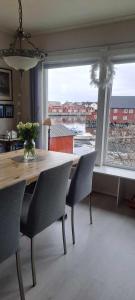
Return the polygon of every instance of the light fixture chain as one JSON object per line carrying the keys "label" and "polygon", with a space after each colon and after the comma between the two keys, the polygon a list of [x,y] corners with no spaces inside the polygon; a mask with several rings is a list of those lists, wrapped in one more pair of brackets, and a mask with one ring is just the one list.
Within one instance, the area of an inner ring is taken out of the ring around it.
{"label": "light fixture chain", "polygon": [[[19,25],[15,33],[13,40],[10,44],[10,45],[9,49],[0,49],[0,58],[2,57],[8,66],[12,67],[16,70],[23,71],[30,70],[30,69],[35,67],[38,63],[39,62],[44,61],[47,54],[46,55],[44,48],[43,50],[39,50],[30,39],[31,39],[31,34],[29,33],[25,33],[23,29],[23,18],[22,1],[18,0],[18,7],[19,21]],[[21,45],[24,41],[28,44],[26,49]],[[32,49],[30,49],[29,45],[31,45]]]}
{"label": "light fixture chain", "polygon": [[19,30],[22,31],[23,31],[22,20],[22,5],[21,0],[18,0],[19,8],[18,12],[19,10]]}

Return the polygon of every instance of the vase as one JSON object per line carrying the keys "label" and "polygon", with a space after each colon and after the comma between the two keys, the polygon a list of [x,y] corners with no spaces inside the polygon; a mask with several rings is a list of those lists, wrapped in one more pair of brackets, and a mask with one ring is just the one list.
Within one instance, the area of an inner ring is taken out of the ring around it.
{"label": "vase", "polygon": [[30,140],[26,140],[24,143],[24,159],[25,161],[34,160],[36,157],[35,145],[35,141],[32,139]]}

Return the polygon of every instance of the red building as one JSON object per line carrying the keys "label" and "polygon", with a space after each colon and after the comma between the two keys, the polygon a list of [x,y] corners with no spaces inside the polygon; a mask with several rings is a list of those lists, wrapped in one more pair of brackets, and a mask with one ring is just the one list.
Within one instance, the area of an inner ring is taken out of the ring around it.
{"label": "red building", "polygon": [[[110,123],[115,124],[126,124],[132,123],[130,124],[135,124],[135,96],[113,96],[111,97],[110,106]],[[88,105],[88,102],[76,103],[69,102],[65,102],[64,104],[53,102],[49,104],[49,114],[55,115],[61,115],[74,116],[74,115],[78,116],[82,115],[87,117],[86,118],[87,122],[95,122],[97,118],[97,105],[98,104],[90,102]]]}
{"label": "red building", "polygon": [[110,122],[113,123],[121,124],[128,123],[135,123],[135,96],[113,96],[111,97],[110,108]]}
{"label": "red building", "polygon": [[84,102],[85,103],[78,103],[66,102],[63,104],[52,102],[50,102],[48,108],[49,113],[58,114],[66,114],[66,113],[70,115],[71,114],[81,114],[88,115],[94,112],[95,111],[94,107],[91,106],[91,102],[89,105]]}
{"label": "red building", "polygon": [[73,137],[74,135],[71,130],[70,130],[66,127],[63,125],[53,125],[52,127],[51,125],[50,138],[50,150],[53,151],[69,153],[73,153]]}

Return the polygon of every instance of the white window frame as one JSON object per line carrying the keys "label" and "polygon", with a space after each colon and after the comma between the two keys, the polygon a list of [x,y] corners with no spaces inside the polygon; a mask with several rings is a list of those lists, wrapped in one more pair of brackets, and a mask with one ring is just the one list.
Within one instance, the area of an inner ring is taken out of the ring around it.
{"label": "white window frame", "polygon": [[[44,66],[43,69],[43,98],[42,111],[43,119],[46,119],[48,116],[48,69],[44,69]],[[40,125],[42,126],[42,138],[43,148],[46,150],[48,150],[48,130],[47,126]]]}
{"label": "white window frame", "polygon": [[[81,66],[90,65],[94,62],[96,62],[96,57],[95,60],[91,59],[93,60],[88,60],[86,64],[86,62],[84,63],[79,62],[74,65],[72,64],[67,64],[69,65],[62,63],[62,66],[61,64],[57,64],[53,66],[54,65],[49,66],[47,70],[47,85],[48,83],[48,69],[58,68],[65,67],[65,68],[69,66],[73,67],[76,66]],[[97,141],[101,135],[100,124],[96,126],[100,128],[99,129],[98,131],[96,127],[96,138],[95,145],[95,149],[96,151],[98,146],[98,153],[96,163],[96,165],[100,165],[100,161],[99,152],[101,152],[100,147],[101,146],[100,143],[97,147]],[[104,98],[104,91],[103,89],[103,95],[100,94],[102,93],[102,92],[98,93],[97,104],[96,102],[97,106],[97,113],[99,109],[98,110],[99,105],[99,101],[100,95],[101,97],[103,96]],[[47,110],[48,104],[48,89],[47,91],[47,98],[46,96],[47,106],[46,105],[47,112],[46,117],[48,117],[48,108]],[[101,105],[104,111],[103,102],[105,101],[100,101],[102,102]],[[97,115],[96,122],[98,118],[98,112]],[[97,136],[98,134],[98,138]]]}
{"label": "white window frame", "polygon": [[[95,149],[98,151],[96,164],[101,166],[102,165],[110,165],[105,162],[105,159],[107,151],[107,140],[109,125],[110,100],[112,89],[111,84],[108,88],[104,89],[99,88],[98,94],[98,98],[97,105],[98,103],[97,117],[96,140]],[[55,56],[55,53],[51,53],[51,55],[48,55],[49,60],[44,67],[49,68],[57,68],[70,66],[89,65],[96,61],[100,58],[102,50],[105,50],[101,46],[99,50],[93,48],[91,52],[90,49],[86,49],[86,53],[82,48],[79,52],[72,50],[60,52],[58,50]],[[135,55],[133,50],[127,49],[118,50],[120,49],[114,49],[110,50],[110,56],[115,65],[116,64],[132,62],[135,62]],[[120,168],[131,169],[127,167],[116,165],[116,167]],[[46,105],[46,118],[48,115],[48,103]],[[100,72],[101,76],[105,77],[107,75]],[[48,91],[45,102],[46,101],[48,102]],[[49,83],[46,83],[46,87],[47,85]],[[48,76],[47,79],[48,81]]]}
{"label": "white window frame", "polygon": [[[104,109],[106,112],[106,118],[104,123],[105,129],[104,128],[105,133],[104,138],[104,146],[102,150],[104,153],[103,155],[102,153],[103,159],[102,163],[101,161],[100,164],[100,165],[104,165],[116,168],[131,170],[134,170],[134,168],[127,166],[122,166],[124,165],[120,166],[119,164],[112,165],[112,164],[108,162],[107,164],[106,159],[106,158],[108,146],[107,143],[108,145],[108,138],[109,122],[110,105],[110,101],[112,92],[112,85],[110,85],[108,93],[108,97],[107,101],[108,100],[106,104],[106,110],[104,107]],[[117,64],[132,63],[130,62],[135,63],[135,56],[134,59],[129,59],[131,58],[123,60],[122,58],[122,60],[118,60],[114,61],[115,66]],[[124,113],[126,114],[129,112]],[[126,111],[128,110],[127,108]]]}
{"label": "white window frame", "polygon": [[[97,151],[97,156],[96,165],[101,166],[104,164],[105,156],[106,151],[107,153],[107,133],[108,131],[109,117],[110,99],[111,95],[112,87],[111,83],[108,87],[104,88],[102,88],[100,87],[98,91],[98,100],[97,104],[98,104],[97,114],[97,118],[96,137],[96,141],[95,148]],[[106,78],[106,72],[103,67],[103,69],[100,70],[100,77],[101,79]]]}

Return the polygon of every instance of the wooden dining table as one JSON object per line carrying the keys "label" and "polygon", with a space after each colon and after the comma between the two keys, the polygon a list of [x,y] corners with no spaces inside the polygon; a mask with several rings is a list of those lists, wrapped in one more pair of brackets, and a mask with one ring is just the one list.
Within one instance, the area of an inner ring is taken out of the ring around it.
{"label": "wooden dining table", "polygon": [[29,184],[37,180],[38,177],[41,172],[61,165],[67,162],[72,161],[74,166],[78,161],[79,157],[77,155],[65,153],[49,151],[38,149],[36,149],[36,159],[31,161],[24,161],[23,154],[23,150],[18,150],[10,152],[8,152],[0,154],[0,189],[7,187],[16,183],[23,180],[26,180],[26,183]]}

